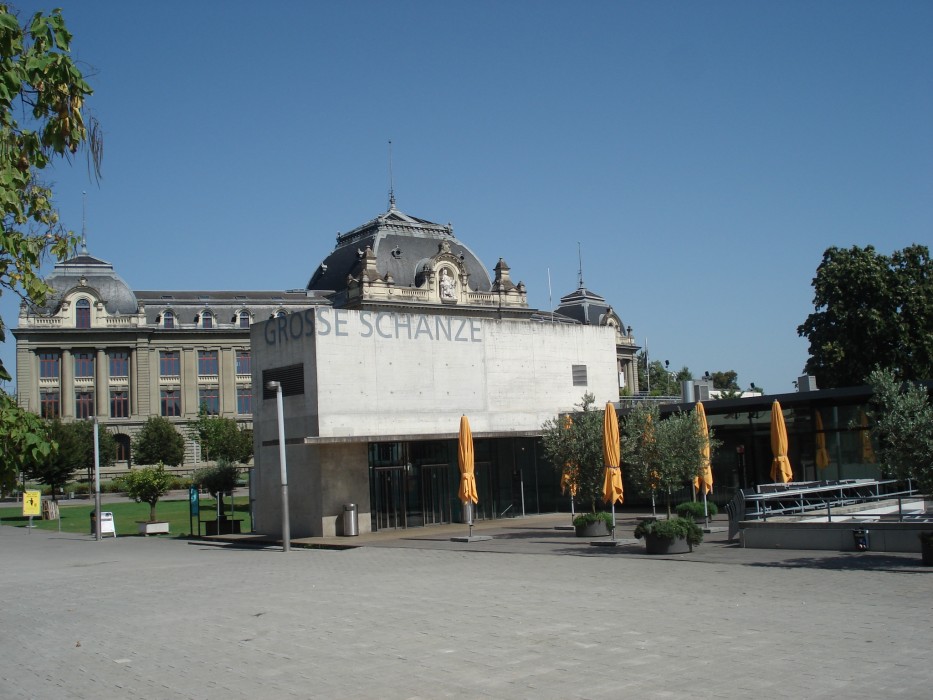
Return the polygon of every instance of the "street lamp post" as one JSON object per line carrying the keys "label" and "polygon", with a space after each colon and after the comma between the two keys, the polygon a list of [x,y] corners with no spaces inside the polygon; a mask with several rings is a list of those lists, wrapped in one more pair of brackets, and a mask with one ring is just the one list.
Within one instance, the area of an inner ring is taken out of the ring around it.
{"label": "street lamp post", "polygon": [[95,495],[95,534],[97,542],[102,539],[101,522],[101,507],[100,484],[100,460],[99,437],[99,423],[96,415],[93,420],[94,456],[94,467],[95,471],[94,475]]}
{"label": "street lamp post", "polygon": [[276,393],[278,435],[280,469],[282,521],[283,552],[290,552],[290,525],[287,478],[284,421],[283,396],[281,383],[277,381],[271,381],[266,384],[266,388]]}

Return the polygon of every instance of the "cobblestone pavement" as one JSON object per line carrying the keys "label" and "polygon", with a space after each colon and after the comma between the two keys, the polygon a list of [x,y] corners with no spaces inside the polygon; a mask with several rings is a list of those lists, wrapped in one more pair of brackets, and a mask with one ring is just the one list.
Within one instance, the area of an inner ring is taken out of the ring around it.
{"label": "cobblestone pavement", "polygon": [[344,539],[363,545],[347,550],[294,548],[287,555],[276,547],[137,536],[104,539],[0,526],[0,580],[5,598],[0,610],[0,699],[27,698],[381,698],[929,698],[933,672],[929,659],[933,632],[933,569],[919,566],[919,554],[800,552],[740,549],[714,533],[692,554],[658,558],[645,555],[620,522],[620,546],[594,547],[554,528],[555,517],[540,516],[476,527],[493,541],[451,543],[450,533],[464,534],[465,525]]}

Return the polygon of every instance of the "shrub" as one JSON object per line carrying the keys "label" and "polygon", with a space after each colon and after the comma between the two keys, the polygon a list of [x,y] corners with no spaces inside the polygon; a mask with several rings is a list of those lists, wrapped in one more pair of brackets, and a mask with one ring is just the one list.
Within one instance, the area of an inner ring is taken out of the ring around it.
{"label": "shrub", "polygon": [[703,540],[703,531],[692,519],[688,518],[673,517],[668,519],[660,520],[647,519],[641,521],[635,529],[634,535],[638,540],[649,535],[660,538],[667,539],[684,538],[691,545],[697,545]]}
{"label": "shrub", "polygon": [[575,527],[582,527],[591,525],[599,521],[603,521],[609,530],[613,529],[612,517],[610,513],[602,512],[588,512],[577,515],[572,522]]}
{"label": "shrub", "polygon": [[[704,504],[702,501],[689,501],[678,504],[675,509],[678,516],[682,518],[689,517],[696,521],[705,519]],[[709,516],[712,517],[718,514],[718,509],[715,503],[707,501],[706,505],[708,509]]]}

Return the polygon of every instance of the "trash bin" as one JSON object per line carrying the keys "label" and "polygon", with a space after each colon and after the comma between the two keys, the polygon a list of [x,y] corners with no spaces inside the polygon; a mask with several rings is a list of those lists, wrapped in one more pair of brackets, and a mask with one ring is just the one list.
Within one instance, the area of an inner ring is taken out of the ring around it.
{"label": "trash bin", "polygon": [[358,508],[356,504],[344,504],[343,521],[343,536],[359,536],[358,515]]}
{"label": "trash bin", "polygon": [[96,535],[96,519],[95,514],[96,516],[95,510],[91,510],[90,515],[89,513],[90,519],[90,535]]}
{"label": "trash bin", "polygon": [[858,529],[852,531],[856,551],[866,551],[870,550],[869,533],[867,529]]}

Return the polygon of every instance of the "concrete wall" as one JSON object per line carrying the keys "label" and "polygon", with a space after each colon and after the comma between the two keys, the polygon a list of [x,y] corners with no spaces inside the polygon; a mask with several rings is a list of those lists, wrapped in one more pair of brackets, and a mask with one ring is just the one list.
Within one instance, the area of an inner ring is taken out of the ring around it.
{"label": "concrete wall", "polygon": [[[597,404],[618,400],[615,336],[612,328],[431,315],[325,309],[308,310],[252,326],[251,337],[254,398],[255,477],[253,493],[257,532],[281,534],[280,495],[276,399],[262,399],[263,371],[301,364],[304,368],[304,395],[284,397],[284,408],[292,535],[296,537],[342,534],[343,504],[357,503],[361,533],[370,530],[368,438],[404,439],[408,436],[452,436],[458,431],[460,415],[467,414],[474,434],[538,431],[546,420],[574,408],[586,391],[595,394]],[[574,386],[573,365],[586,366],[586,386]],[[303,444],[309,436],[335,440],[312,446]]]}
{"label": "concrete wall", "polygon": [[768,522],[750,521],[741,523],[740,537],[743,547],[756,548],[845,551],[856,551],[853,530],[861,529],[869,531],[869,550],[874,551],[907,552],[920,552],[921,548],[918,536],[920,532],[933,530],[933,523],[866,522],[848,521],[827,523],[811,522]]}

